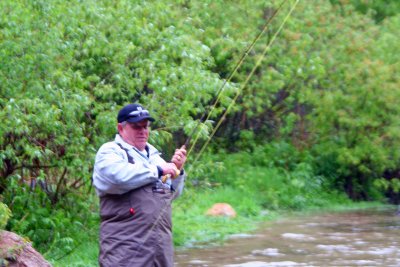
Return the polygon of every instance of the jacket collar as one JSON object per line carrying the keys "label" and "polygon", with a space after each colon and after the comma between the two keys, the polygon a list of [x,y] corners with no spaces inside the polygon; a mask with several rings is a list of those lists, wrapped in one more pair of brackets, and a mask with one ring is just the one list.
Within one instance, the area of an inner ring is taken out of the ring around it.
{"label": "jacket collar", "polygon": [[125,149],[129,149],[128,150],[133,148],[133,146],[124,141],[122,137],[118,134],[116,134],[115,139],[114,141],[119,144]]}

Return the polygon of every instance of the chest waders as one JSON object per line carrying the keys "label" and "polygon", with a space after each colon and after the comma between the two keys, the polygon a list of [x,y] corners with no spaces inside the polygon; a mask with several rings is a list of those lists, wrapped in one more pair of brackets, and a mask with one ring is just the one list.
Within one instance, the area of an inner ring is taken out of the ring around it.
{"label": "chest waders", "polygon": [[[100,248],[99,263],[101,267],[173,267],[173,259],[172,227],[171,216],[171,204],[173,193],[170,189],[157,189],[154,184],[150,184],[133,190],[121,195],[112,195],[110,194],[100,197],[100,216],[101,220],[100,231]],[[132,157],[127,153],[129,163],[134,163]]]}

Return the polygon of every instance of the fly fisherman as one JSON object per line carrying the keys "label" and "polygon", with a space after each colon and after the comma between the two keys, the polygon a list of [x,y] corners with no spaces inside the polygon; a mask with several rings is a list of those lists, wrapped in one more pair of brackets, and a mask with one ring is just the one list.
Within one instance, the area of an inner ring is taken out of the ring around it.
{"label": "fly fisherman", "polygon": [[93,177],[93,183],[100,200],[100,246],[99,263],[101,267],[135,267],[157,266],[162,267],[173,266],[173,251],[171,213],[171,201],[181,194],[184,186],[185,175],[182,168],[186,160],[186,150],[184,146],[180,149],[176,149],[170,163],[162,159],[157,149],[148,143],[150,128],[150,122],[154,121],[147,110],[138,104],[128,104],[119,111],[117,118],[117,125],[118,133],[113,141],[103,144],[96,154]]}

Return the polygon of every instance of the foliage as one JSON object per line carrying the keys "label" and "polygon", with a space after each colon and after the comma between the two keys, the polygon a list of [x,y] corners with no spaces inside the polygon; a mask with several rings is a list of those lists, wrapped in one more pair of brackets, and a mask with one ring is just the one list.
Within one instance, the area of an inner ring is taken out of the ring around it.
{"label": "foliage", "polygon": [[[8,227],[28,236],[39,248],[41,252],[59,247],[69,251],[73,245],[74,220],[78,225],[86,221],[76,208],[85,202],[72,196],[83,194],[90,186],[90,180],[95,152],[102,143],[114,137],[116,112],[123,105],[132,101],[139,101],[146,105],[158,120],[155,131],[156,145],[162,147],[173,132],[190,132],[195,126],[195,121],[213,96],[215,88],[220,87],[223,81],[209,69],[214,65],[209,47],[194,37],[196,32],[202,32],[185,15],[185,7],[178,8],[167,1],[135,3],[131,1],[43,1],[0,1],[0,117],[3,121],[0,127],[0,191],[14,215]],[[227,84],[226,91],[236,91],[233,85]],[[81,212],[88,212],[88,207],[84,205]]]}
{"label": "foliage", "polygon": [[7,205],[1,202],[0,203],[0,230],[4,229],[9,219],[12,215],[10,210]]}
{"label": "foliage", "polygon": [[[318,174],[328,178],[338,189],[343,190],[355,199],[381,199],[383,192],[375,187],[373,181],[382,177],[385,172],[397,170],[400,162],[400,155],[397,148],[399,144],[399,126],[397,115],[400,111],[396,101],[399,97],[399,68],[397,52],[399,48],[398,16],[388,17],[378,26],[370,17],[354,12],[353,5],[331,6],[328,1],[319,1],[313,5],[302,3],[298,6],[260,68],[258,72],[244,92],[235,113],[231,114],[220,131],[219,139],[230,151],[247,150],[252,151],[256,145],[267,142],[278,145],[287,143],[295,146],[290,155],[306,153],[305,162],[314,166]],[[277,153],[277,159],[294,164],[291,159]],[[248,69],[244,68],[239,73],[242,78],[248,73]],[[273,33],[279,22],[277,22],[271,25]],[[254,134],[242,133],[243,129]],[[247,60],[253,62],[253,58]]]}
{"label": "foliage", "polygon": [[[193,127],[189,126],[198,114],[204,111],[204,105],[212,96],[214,89],[223,83],[217,75],[208,70],[213,63],[209,48],[189,35],[193,31],[199,31],[179,10],[167,2],[160,2],[136,4],[129,1],[121,1],[117,4],[109,1],[87,1],[83,4],[60,1],[44,2],[38,0],[24,6],[23,1],[1,2],[1,39],[6,41],[1,43],[0,79],[2,100],[0,117],[5,119],[0,130],[1,140],[2,177],[6,178],[21,169],[21,178],[29,183],[31,179],[42,179],[51,184],[58,185],[53,201],[57,201],[58,193],[66,187],[78,187],[88,182],[95,151],[105,141],[110,139],[115,131],[115,113],[120,106],[131,101],[140,101],[147,105],[161,122],[158,127],[165,125],[172,128],[167,132],[182,131],[189,132]],[[2,179],[2,188],[6,187],[7,179]],[[163,138],[158,138],[158,145],[163,144]],[[181,118],[179,122],[172,119],[177,116]],[[180,103],[177,110],[176,102]]]}
{"label": "foliage", "polygon": [[[399,65],[394,63],[389,57],[392,50],[383,51],[382,47],[388,48],[382,39],[386,39],[398,49],[400,45],[394,43],[397,38],[395,33],[385,31],[386,25],[379,32],[373,22],[360,18],[357,22],[359,28],[369,28],[361,34],[354,31],[351,43],[347,43],[334,33],[330,47],[332,58],[323,65],[329,75],[329,87],[308,93],[309,102],[313,107],[313,112],[309,114],[310,127],[313,138],[313,152],[319,157],[317,161],[320,166],[330,158],[332,164],[336,166],[336,177],[349,195],[355,198],[369,199],[374,198],[372,180],[382,176],[385,170],[396,168],[399,162],[400,156],[396,147],[400,140],[398,133],[400,129],[397,117],[399,107],[395,103],[400,95],[398,88],[399,78],[396,74],[399,70]],[[324,19],[333,22],[338,20],[325,13]],[[353,64],[343,64],[345,59]],[[323,175],[330,175],[322,170]],[[398,21],[394,17],[392,21]],[[343,55],[342,59],[337,55]],[[335,40],[339,43],[334,45]]]}
{"label": "foliage", "polygon": [[[345,199],[340,193],[334,189],[326,178],[316,175],[316,172],[311,165],[303,161],[295,162],[294,158],[289,158],[292,163],[290,167],[284,162],[277,160],[274,154],[268,154],[271,150],[271,146],[267,146],[263,148],[258,148],[254,154],[245,152],[233,154],[220,160],[219,155],[213,158],[214,162],[223,161],[224,169],[214,169],[211,173],[211,184],[218,182],[217,186],[232,187],[236,190],[253,192],[253,199],[255,202],[255,206],[260,206],[267,209],[277,210],[282,209],[301,209],[312,206],[325,206],[329,198],[338,198],[335,200]],[[331,192],[326,194],[322,192]]]}
{"label": "foliage", "polygon": [[[18,0],[0,2],[0,119],[0,195],[13,214],[6,227],[28,236],[40,250],[55,258],[77,246],[75,233],[90,226],[92,211],[97,208],[95,200],[86,201],[96,149],[114,136],[116,111],[124,104],[135,101],[143,103],[157,119],[150,140],[167,155],[183,142],[195,129],[201,143],[208,138],[217,122],[224,121],[201,161],[191,162],[199,151],[196,145],[187,165],[194,187],[210,192],[220,190],[223,196],[241,195],[236,205],[245,216],[254,216],[262,209],[302,209],[309,205],[324,206],[337,196],[342,201],[344,192],[355,199],[382,199],[385,193],[392,199],[399,198],[400,128],[399,120],[400,56],[398,1],[339,1],[319,0],[312,4],[301,1],[227,117],[220,117],[253,68],[295,1],[287,1],[228,83],[226,83],[246,49],[278,8],[280,1],[177,1],[113,1],[107,0],[69,1]],[[209,110],[220,90],[221,94],[213,111]],[[208,121],[199,121],[203,114],[210,114]],[[213,226],[221,230],[223,223],[217,222]]]}
{"label": "foliage", "polygon": [[38,188],[32,190],[26,186],[17,185],[3,194],[6,200],[11,200],[8,204],[13,213],[13,217],[9,219],[7,228],[29,238],[33,243],[34,247],[43,252],[48,252],[44,254],[51,258],[59,258],[72,251],[75,247],[79,245],[82,231],[88,233],[87,228],[98,224],[96,213],[90,211],[96,208],[91,206],[94,201],[88,201],[87,196],[75,194],[64,195],[62,204],[53,204],[42,189]]}
{"label": "foliage", "polygon": [[[174,211],[173,219],[175,223],[174,232],[174,242],[176,246],[183,246],[188,247],[200,244],[205,242],[220,241],[231,234],[243,231],[248,231],[254,229],[254,223],[251,224],[250,221],[256,219],[259,213],[260,206],[245,194],[241,194],[241,191],[230,188],[216,188],[196,191],[190,191],[174,204]],[[229,202],[240,214],[237,218],[233,219],[227,218],[211,218],[205,215],[206,211],[211,207],[213,203],[220,202]],[[187,205],[194,200],[196,200],[196,205]]]}
{"label": "foliage", "polygon": [[394,16],[400,13],[400,2],[396,0],[386,0],[382,1],[372,0],[329,0],[334,4],[345,5],[350,4],[354,6],[356,10],[365,14],[369,14],[378,22],[380,22],[386,18],[392,16]]}

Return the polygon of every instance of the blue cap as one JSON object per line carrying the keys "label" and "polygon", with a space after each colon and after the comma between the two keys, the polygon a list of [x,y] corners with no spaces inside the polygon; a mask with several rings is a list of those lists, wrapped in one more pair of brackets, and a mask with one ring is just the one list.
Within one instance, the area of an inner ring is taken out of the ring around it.
{"label": "blue cap", "polygon": [[144,120],[155,121],[155,119],[151,117],[149,111],[145,109],[139,104],[134,103],[136,104],[129,104],[123,107],[119,112],[117,117],[118,123],[120,123],[124,121],[135,123]]}

